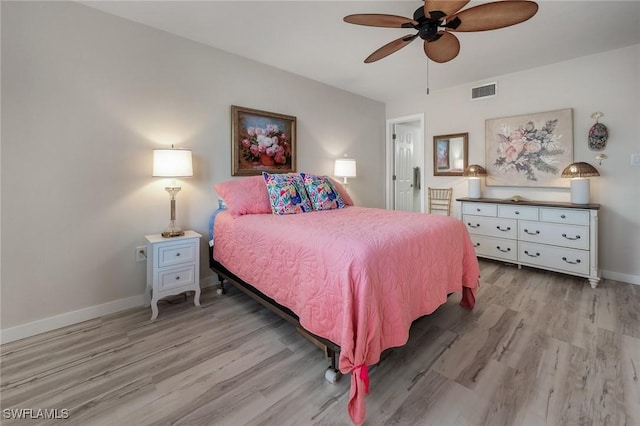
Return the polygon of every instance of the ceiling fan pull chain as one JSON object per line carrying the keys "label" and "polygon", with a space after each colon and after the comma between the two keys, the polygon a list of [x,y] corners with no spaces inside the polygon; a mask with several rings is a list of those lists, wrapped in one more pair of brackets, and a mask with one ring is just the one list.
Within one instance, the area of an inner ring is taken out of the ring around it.
{"label": "ceiling fan pull chain", "polygon": [[429,95],[429,60],[427,57],[426,64],[426,94]]}

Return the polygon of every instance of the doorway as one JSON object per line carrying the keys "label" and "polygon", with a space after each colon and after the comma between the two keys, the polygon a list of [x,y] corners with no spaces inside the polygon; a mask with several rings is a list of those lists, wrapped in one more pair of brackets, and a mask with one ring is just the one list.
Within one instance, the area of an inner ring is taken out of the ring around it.
{"label": "doorway", "polygon": [[424,179],[425,148],[424,143],[424,113],[387,120],[386,159],[386,209],[420,212],[425,212]]}

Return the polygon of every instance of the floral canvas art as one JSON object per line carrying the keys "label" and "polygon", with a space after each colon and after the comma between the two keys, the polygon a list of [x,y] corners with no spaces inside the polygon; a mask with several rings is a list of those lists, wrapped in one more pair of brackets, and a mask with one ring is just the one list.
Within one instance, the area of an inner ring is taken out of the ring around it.
{"label": "floral canvas art", "polygon": [[561,177],[562,170],[573,161],[573,134],[572,109],[486,120],[485,132],[486,152],[487,185],[506,186],[566,187],[570,183]]}
{"label": "floral canvas art", "polygon": [[445,140],[439,140],[436,142],[437,160],[437,169],[449,169],[450,165],[449,164],[449,140],[447,139]]}
{"label": "floral canvas art", "polygon": [[234,106],[232,106],[232,175],[236,176],[257,175],[263,172],[276,173],[286,173],[295,171],[295,149],[296,117]]}

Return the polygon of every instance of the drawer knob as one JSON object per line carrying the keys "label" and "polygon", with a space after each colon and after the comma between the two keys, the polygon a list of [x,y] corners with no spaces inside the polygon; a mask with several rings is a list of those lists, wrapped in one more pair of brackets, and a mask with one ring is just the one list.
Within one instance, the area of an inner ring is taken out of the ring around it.
{"label": "drawer knob", "polygon": [[479,247],[480,245],[480,243],[477,243],[473,246],[475,247]]}
{"label": "drawer knob", "polygon": [[526,250],[525,249],[524,253],[529,256],[532,257],[539,257],[540,255],[540,253],[536,252],[535,254],[531,254]]}
{"label": "drawer knob", "polygon": [[476,211],[479,212],[482,210],[480,208],[476,208]]}
{"label": "drawer knob", "polygon": [[576,235],[576,237],[575,238],[569,237],[564,233],[563,232],[562,236],[567,239],[570,240],[578,240],[580,239],[580,235]]}
{"label": "drawer knob", "polygon": [[182,254],[179,252],[177,252],[176,255],[178,257]]}
{"label": "drawer knob", "polygon": [[566,217],[566,215],[562,214],[560,217],[563,219],[567,218]]}
{"label": "drawer knob", "polygon": [[176,278],[174,279],[179,280],[180,278],[180,276],[176,276]]}
{"label": "drawer knob", "polygon": [[497,229],[503,232],[506,232],[511,230],[511,228],[510,227],[506,227],[506,229],[502,229],[499,225],[495,227],[497,228]]}
{"label": "drawer knob", "polygon": [[515,211],[515,214],[518,215],[521,213],[519,211]]}
{"label": "drawer knob", "polygon": [[499,246],[496,247],[499,251],[504,252],[510,252],[510,248],[508,248],[505,250],[506,249],[501,249],[501,247]]}
{"label": "drawer knob", "polygon": [[524,232],[530,235],[536,235],[540,234],[540,231],[538,230],[534,231],[536,232],[531,232],[527,229],[524,229]]}
{"label": "drawer knob", "polygon": [[472,225],[474,224],[468,223],[467,225],[472,228],[477,228],[481,225],[480,224]]}
{"label": "drawer knob", "polygon": [[577,264],[581,263],[580,259],[576,259],[576,260],[577,261],[573,262],[566,259],[568,258],[564,257],[561,259],[567,263],[572,264]]}

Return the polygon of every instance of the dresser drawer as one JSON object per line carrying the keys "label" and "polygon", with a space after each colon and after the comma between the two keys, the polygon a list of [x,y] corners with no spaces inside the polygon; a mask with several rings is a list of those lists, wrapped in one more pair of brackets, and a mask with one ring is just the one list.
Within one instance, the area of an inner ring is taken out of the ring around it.
{"label": "dresser drawer", "polygon": [[580,225],[589,225],[589,211],[585,210],[565,209],[544,208],[540,208],[540,220],[546,222],[562,223]]}
{"label": "dresser drawer", "polygon": [[517,219],[534,220],[538,220],[538,207],[523,206],[503,205],[498,205],[498,217]]}
{"label": "dresser drawer", "polygon": [[518,242],[518,262],[525,264],[529,264],[547,269],[551,269],[573,273],[588,275],[589,271],[589,252],[587,251],[565,248],[526,242]]}
{"label": "dresser drawer", "polygon": [[159,271],[158,284],[158,291],[162,292],[185,286],[193,285],[195,282],[195,265],[193,264],[180,268],[174,268],[160,272]]}
{"label": "dresser drawer", "polygon": [[517,221],[513,219],[484,217],[482,216],[464,215],[463,217],[463,221],[469,233],[474,234],[502,238],[516,239],[517,235]]}
{"label": "dresser drawer", "polygon": [[514,240],[510,240],[484,236],[478,235],[470,235],[477,256],[483,256],[502,259],[515,262],[517,259],[517,242]]}
{"label": "dresser drawer", "polygon": [[534,242],[572,248],[589,250],[589,228],[586,226],[566,225],[544,222],[522,221],[518,221],[518,239],[523,241]]}
{"label": "dresser drawer", "polygon": [[464,202],[463,205],[462,213],[472,215],[482,216],[497,217],[497,204],[481,203],[472,203]]}
{"label": "dresser drawer", "polygon": [[196,245],[197,241],[192,241],[183,244],[179,244],[162,246],[158,248],[158,267],[161,268],[195,261]]}

